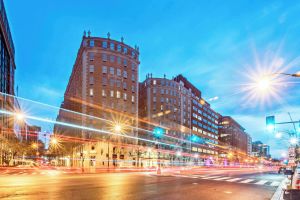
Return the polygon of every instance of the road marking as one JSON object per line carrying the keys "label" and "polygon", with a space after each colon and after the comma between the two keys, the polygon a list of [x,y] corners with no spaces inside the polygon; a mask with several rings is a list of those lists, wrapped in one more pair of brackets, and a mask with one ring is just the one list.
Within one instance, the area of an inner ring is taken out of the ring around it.
{"label": "road marking", "polygon": [[242,179],[243,178],[236,178],[227,180],[226,181],[230,182],[234,182]]}
{"label": "road marking", "polygon": [[201,179],[213,179],[221,177],[222,176],[210,176],[212,177],[207,177]]}
{"label": "road marking", "polygon": [[253,179],[246,179],[246,180],[239,182],[242,183],[249,183],[255,180]]}
{"label": "road marking", "polygon": [[280,184],[281,183],[277,181],[273,181],[275,182],[272,182],[270,186],[279,186]]}
{"label": "road marking", "polygon": [[261,181],[254,183],[258,185],[263,185],[269,181],[267,180],[259,180]]}
{"label": "road marking", "polygon": [[223,180],[233,178],[231,177],[220,177],[222,178],[212,179],[218,181],[220,180]]}

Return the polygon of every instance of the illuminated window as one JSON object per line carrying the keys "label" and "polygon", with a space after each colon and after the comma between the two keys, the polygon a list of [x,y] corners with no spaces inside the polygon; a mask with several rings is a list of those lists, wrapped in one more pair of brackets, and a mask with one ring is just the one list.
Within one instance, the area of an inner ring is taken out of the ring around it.
{"label": "illuminated window", "polygon": [[127,94],[125,93],[123,93],[123,96],[124,100],[127,100]]}
{"label": "illuminated window", "polygon": [[102,96],[105,97],[106,97],[106,91],[104,90],[102,90]]}
{"label": "illuminated window", "polygon": [[156,80],[153,80],[153,85],[156,85]]}
{"label": "illuminated window", "polygon": [[114,91],[112,89],[110,92],[110,97],[114,97]]}
{"label": "illuminated window", "polygon": [[90,88],[89,93],[90,96],[93,97],[94,93],[92,88]]}
{"label": "illuminated window", "polygon": [[135,96],[132,96],[131,100],[134,104],[135,100]]}
{"label": "illuminated window", "polygon": [[120,91],[117,91],[116,94],[117,98],[120,98],[121,96],[121,95]]}

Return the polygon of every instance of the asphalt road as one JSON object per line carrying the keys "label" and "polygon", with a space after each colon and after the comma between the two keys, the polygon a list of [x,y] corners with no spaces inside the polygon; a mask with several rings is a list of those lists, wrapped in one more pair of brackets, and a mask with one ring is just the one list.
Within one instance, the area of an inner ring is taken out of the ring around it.
{"label": "asphalt road", "polygon": [[217,170],[173,172],[175,173],[165,172],[161,175],[157,175],[154,173],[115,173],[85,174],[67,173],[61,170],[36,170],[28,170],[0,173],[0,199],[17,199],[24,200],[28,199],[32,200],[39,199],[70,199],[74,200],[79,199],[100,199],[109,200],[116,199],[120,200],[161,199],[169,199],[174,200],[178,199],[223,200],[265,200],[270,199],[284,176],[271,172],[262,172],[255,170]]}

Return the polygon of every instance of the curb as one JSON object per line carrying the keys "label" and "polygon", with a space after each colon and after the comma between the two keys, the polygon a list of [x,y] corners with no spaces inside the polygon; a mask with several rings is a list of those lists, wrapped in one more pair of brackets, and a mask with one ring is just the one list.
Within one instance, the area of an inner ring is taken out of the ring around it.
{"label": "curb", "polygon": [[270,200],[283,200],[283,188],[287,187],[286,186],[286,182],[287,180],[285,177],[284,181],[283,179],[280,185],[279,185],[274,194]]}

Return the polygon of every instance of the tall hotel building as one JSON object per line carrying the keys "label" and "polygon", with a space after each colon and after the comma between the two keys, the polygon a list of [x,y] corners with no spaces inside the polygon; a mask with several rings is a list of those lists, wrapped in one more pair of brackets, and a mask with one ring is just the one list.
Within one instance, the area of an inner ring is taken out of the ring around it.
{"label": "tall hotel building", "polygon": [[[14,83],[15,63],[14,59],[15,55],[14,45],[11,34],[7,17],[3,0],[0,0],[0,92],[12,95],[14,95]],[[14,120],[9,119],[7,116],[0,114],[0,136],[5,138],[9,138],[14,137],[11,130],[13,129],[14,125]],[[0,94],[0,110],[14,110],[14,99],[10,97],[5,96],[2,94]],[[0,141],[0,166],[7,155],[8,149]]]}
{"label": "tall hotel building", "polygon": [[[204,101],[201,97],[201,92],[181,75],[178,76],[173,79],[161,78],[154,78],[151,74],[146,76],[146,80],[140,83],[139,96],[139,115],[141,120],[147,121],[147,123],[141,123],[140,127],[146,128],[149,130],[154,130],[156,126],[162,127],[165,131],[163,138],[161,140],[170,145],[161,145],[160,149],[170,149],[176,152],[180,151],[180,159],[178,155],[162,154],[163,162],[167,162],[171,164],[179,160],[184,162],[192,160],[191,155],[202,155],[196,160],[204,161],[206,157],[217,157],[218,151],[216,147],[218,143],[218,114],[210,108],[209,104]],[[148,138],[146,139],[156,140],[155,131],[154,134],[141,134],[138,136]]]}
{"label": "tall hotel building", "polygon": [[[139,58],[139,52],[138,47],[133,48],[124,43],[122,38],[120,42],[115,40],[111,40],[108,32],[108,38],[92,37],[89,32],[87,37],[85,32],[82,40],[67,88],[65,92],[64,99],[58,116],[57,121],[70,123],[99,130],[99,132],[86,129],[80,129],[67,127],[60,125],[56,125],[54,130],[57,134],[61,134],[73,136],[80,136],[86,139],[101,138],[102,142],[86,145],[81,145],[77,153],[85,161],[84,165],[90,165],[91,162],[93,166],[108,166],[112,164],[106,161],[112,159],[116,160],[123,159],[129,154],[124,153],[125,150],[113,144],[118,142],[135,144],[138,142],[124,137],[116,137],[104,133],[115,131],[115,126],[119,126],[121,134],[137,137],[138,97],[138,82]],[[118,165],[114,161],[113,165]],[[135,156],[132,152],[131,156]],[[67,110],[76,111],[71,112]]]}

